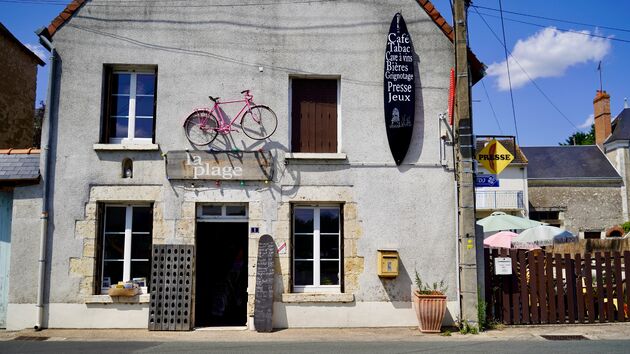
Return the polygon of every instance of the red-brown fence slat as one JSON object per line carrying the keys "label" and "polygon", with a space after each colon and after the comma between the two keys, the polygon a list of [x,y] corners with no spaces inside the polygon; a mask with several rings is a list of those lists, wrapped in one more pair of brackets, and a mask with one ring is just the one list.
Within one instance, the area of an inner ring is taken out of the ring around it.
{"label": "red-brown fence slat", "polygon": [[598,310],[599,322],[605,322],[605,313],[604,306],[605,308],[604,297],[604,286],[603,281],[602,260],[602,256],[600,252],[595,252],[594,256],[596,268],[596,281],[597,279],[596,290]]}
{"label": "red-brown fence slat", "polygon": [[[513,323],[510,311],[511,310],[510,301],[510,290],[509,275],[501,275],[501,286],[502,306],[503,322],[506,323],[513,324]],[[500,257],[507,257],[507,249],[500,249]]]}
{"label": "red-brown fence slat", "polygon": [[607,322],[614,322],[614,305],[613,282],[613,276],[612,271],[611,256],[610,252],[604,252],[605,268],[605,281],[606,287],[605,291],[606,297],[606,305]]}
{"label": "red-brown fence slat", "polygon": [[555,254],[556,283],[557,293],[557,307],[558,319],[559,323],[565,323],[566,319],[566,311],[564,294],[563,285],[563,271],[564,267],[562,265],[562,256],[559,254]]}
{"label": "red-brown fence slat", "polygon": [[492,304],[492,281],[494,277],[491,272],[490,265],[492,261],[490,254],[490,249],[484,247],[484,272],[485,276],[484,283],[484,292],[485,298],[484,298],[486,305],[486,317],[493,317]]}
{"label": "red-brown fence slat", "polygon": [[585,305],[583,281],[584,277],[581,255],[578,252],[575,256],[576,278],[576,287],[577,309],[578,323],[585,323]]}
{"label": "red-brown fence slat", "polygon": [[546,271],[546,278],[548,298],[549,314],[549,323],[556,323],[557,321],[556,304],[558,291],[557,293],[554,286],[554,281],[553,254],[547,252],[546,257],[546,265],[545,263]]}
{"label": "red-brown fence slat", "polygon": [[538,273],[536,265],[536,258],[534,252],[529,252],[528,254],[529,274],[530,272],[529,280],[531,300],[530,309],[531,309],[532,321],[533,324],[540,324],[539,310],[540,312],[539,301],[539,297],[537,284],[538,280]]}
{"label": "red-brown fence slat", "polygon": [[615,289],[617,305],[617,320],[621,322],[625,322],[623,294],[623,285],[621,268],[621,264],[622,260],[620,252],[615,251],[613,254],[614,266],[614,277]]}
{"label": "red-brown fence slat", "polygon": [[588,317],[588,323],[594,323],[596,316],[594,308],[594,303],[595,301],[594,296],[592,274],[592,261],[590,253],[585,253],[584,264],[584,271],[586,291],[585,298],[586,302],[586,306]]}
{"label": "red-brown fence slat", "polygon": [[629,322],[630,320],[630,313],[626,313],[626,308],[630,306],[630,251],[624,251],[624,260],[625,282],[625,298],[624,305],[622,306],[624,313],[628,319]]}
{"label": "red-brown fence slat", "polygon": [[520,296],[518,280],[518,269],[517,254],[517,250],[510,250],[510,254],[512,265],[512,275],[510,275],[511,283],[512,309],[513,314],[512,318],[514,324],[520,324],[522,323],[519,304],[521,303]]}
{"label": "red-brown fence slat", "polygon": [[528,284],[527,280],[526,257],[527,254],[525,250],[518,250],[519,266],[520,275],[519,279],[521,296],[520,295],[521,303],[521,309],[522,319],[523,323],[531,323],[530,312],[530,298]]}
{"label": "red-brown fence slat", "polygon": [[568,314],[568,323],[574,323],[575,321],[575,269],[573,261],[570,254],[565,254],[564,257],[565,257],[566,281],[567,286],[566,291],[567,302]]}
{"label": "red-brown fence slat", "polygon": [[544,263],[545,257],[543,253],[540,253],[537,257],[538,277],[539,283],[538,283],[540,311],[541,311],[541,323],[548,323],[548,313],[549,311],[547,297],[547,290],[545,284],[545,274]]}

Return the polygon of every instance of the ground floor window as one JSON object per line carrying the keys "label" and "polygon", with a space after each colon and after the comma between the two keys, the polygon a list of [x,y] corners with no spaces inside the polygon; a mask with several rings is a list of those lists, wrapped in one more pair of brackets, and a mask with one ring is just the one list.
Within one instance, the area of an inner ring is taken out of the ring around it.
{"label": "ground floor window", "polygon": [[134,281],[146,284],[150,281],[150,272],[152,237],[152,205],[104,205],[102,225],[103,231],[100,240],[100,256],[101,292],[106,293],[110,286],[122,281]]}
{"label": "ground floor window", "polygon": [[342,265],[341,260],[342,256],[341,219],[341,209],[340,205],[332,206],[295,206],[293,210],[293,288],[295,292],[339,292],[341,288],[342,275]]}

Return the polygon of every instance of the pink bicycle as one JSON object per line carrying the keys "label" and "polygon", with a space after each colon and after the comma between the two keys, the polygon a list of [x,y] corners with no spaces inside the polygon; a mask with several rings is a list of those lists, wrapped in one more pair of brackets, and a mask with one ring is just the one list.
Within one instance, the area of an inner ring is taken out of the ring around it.
{"label": "pink bicycle", "polygon": [[[238,130],[231,127],[240,116],[240,123],[243,133],[250,138],[257,140],[262,140],[267,138],[273,134],[277,127],[277,119],[276,115],[268,106],[253,104],[253,95],[250,94],[250,90],[241,91],[245,98],[238,100],[224,101],[220,101],[220,97],[208,96],[214,103],[213,108],[203,108],[197,109],[188,116],[184,123],[185,134],[188,140],[193,144],[199,146],[209,145],[216,138],[219,133],[225,135]],[[225,118],[223,112],[219,107],[220,105],[237,103],[242,101],[244,105],[239,112],[231,121]]]}

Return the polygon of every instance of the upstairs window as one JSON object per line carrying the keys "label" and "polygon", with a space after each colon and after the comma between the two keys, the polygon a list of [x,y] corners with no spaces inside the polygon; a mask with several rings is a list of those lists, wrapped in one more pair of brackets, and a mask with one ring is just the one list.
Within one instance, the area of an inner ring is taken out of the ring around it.
{"label": "upstairs window", "polygon": [[126,143],[150,143],[154,142],[157,75],[156,68],[124,69],[113,67],[106,67],[106,98],[105,103],[102,142],[115,144]]}
{"label": "upstairs window", "polygon": [[291,152],[326,153],[338,153],[337,139],[338,133],[338,79],[301,79],[293,78],[291,82],[291,119],[292,124],[291,139]]}

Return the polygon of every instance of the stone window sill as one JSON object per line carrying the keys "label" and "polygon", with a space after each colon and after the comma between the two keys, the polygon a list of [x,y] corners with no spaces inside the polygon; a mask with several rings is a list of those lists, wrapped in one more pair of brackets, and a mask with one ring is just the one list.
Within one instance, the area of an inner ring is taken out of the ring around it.
{"label": "stone window sill", "polygon": [[344,160],[348,159],[346,153],[285,153],[284,157],[286,161],[287,160]]}
{"label": "stone window sill", "polygon": [[142,143],[144,144],[103,144],[99,143],[92,146],[95,151],[159,151],[159,144]]}
{"label": "stone window sill", "polygon": [[354,294],[350,293],[282,293],[282,302],[285,303],[350,303],[355,301]]}
{"label": "stone window sill", "polygon": [[113,304],[117,303],[136,304],[142,304],[150,302],[150,294],[141,294],[132,297],[128,297],[103,295],[92,295],[85,297],[85,304]]}

